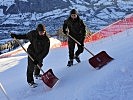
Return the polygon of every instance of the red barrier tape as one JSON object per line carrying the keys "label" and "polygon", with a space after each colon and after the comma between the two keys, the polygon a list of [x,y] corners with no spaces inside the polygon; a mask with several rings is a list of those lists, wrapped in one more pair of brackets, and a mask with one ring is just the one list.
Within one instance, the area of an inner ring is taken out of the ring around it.
{"label": "red barrier tape", "polygon": [[17,50],[10,52],[0,55],[0,58],[6,58],[17,54],[21,51],[23,50],[21,49],[17,49]]}
{"label": "red barrier tape", "polygon": [[117,34],[131,28],[133,28],[133,16],[128,17],[130,18],[126,18],[122,20],[120,20],[114,23],[99,31],[94,34],[90,37],[87,37],[85,41],[87,42],[94,41],[107,37],[111,36],[112,35]]}

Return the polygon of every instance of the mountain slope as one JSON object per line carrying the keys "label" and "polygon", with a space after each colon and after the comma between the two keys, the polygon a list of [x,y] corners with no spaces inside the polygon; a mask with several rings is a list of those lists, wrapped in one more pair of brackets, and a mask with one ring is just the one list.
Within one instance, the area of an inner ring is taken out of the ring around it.
{"label": "mountain slope", "polygon": [[95,32],[108,25],[118,20],[123,18],[124,16],[132,13],[133,12],[132,8],[133,2],[132,2],[129,0],[128,1],[122,0],[76,0],[50,0],[14,0],[3,0],[2,2],[1,0],[0,10],[1,8],[0,12],[4,11],[2,12],[5,14],[0,15],[0,32],[2,36],[2,37],[8,38],[7,36],[8,31],[14,31],[18,33],[25,33],[29,31],[31,29],[35,28],[38,23],[43,23],[46,25],[47,31],[51,34],[55,34],[57,30],[61,27],[64,21],[69,15],[70,10],[74,8],[78,10],[79,14],[83,20],[84,20],[87,27],[89,27],[92,32]]}

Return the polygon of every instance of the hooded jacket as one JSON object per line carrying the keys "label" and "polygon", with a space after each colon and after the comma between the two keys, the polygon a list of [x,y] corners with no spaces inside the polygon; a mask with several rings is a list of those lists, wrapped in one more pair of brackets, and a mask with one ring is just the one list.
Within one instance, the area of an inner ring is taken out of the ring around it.
{"label": "hooded jacket", "polygon": [[46,34],[43,36],[39,36],[38,31],[36,30],[32,30],[34,31],[31,31],[26,35],[31,44],[29,46],[27,50],[32,56],[33,54],[34,59],[35,57],[37,61],[42,60],[44,58],[45,58],[49,51],[50,45],[50,41],[47,35]]}
{"label": "hooded jacket", "polygon": [[16,38],[19,39],[28,39],[30,41],[30,45],[28,47],[27,51],[34,59],[38,61],[42,61],[44,57],[45,58],[46,57],[49,51],[50,45],[50,41],[47,35],[45,33],[44,36],[40,36],[37,30],[33,30],[31,31],[26,34],[23,35],[19,34],[21,35],[16,35]]}

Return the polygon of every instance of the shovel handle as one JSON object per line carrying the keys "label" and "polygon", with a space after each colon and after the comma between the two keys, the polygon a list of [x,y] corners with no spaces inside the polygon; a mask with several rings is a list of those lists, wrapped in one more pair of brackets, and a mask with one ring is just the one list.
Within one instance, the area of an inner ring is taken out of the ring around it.
{"label": "shovel handle", "polygon": [[92,52],[85,47],[81,45],[81,43],[76,40],[76,39],[71,36],[72,35],[67,34],[67,36],[74,40],[75,42],[81,46],[86,50],[93,56],[95,56]]}
{"label": "shovel handle", "polygon": [[[32,56],[28,53],[21,43],[14,37],[14,40],[20,45],[30,58],[32,61],[35,61]],[[38,64],[37,63],[37,67],[42,71],[43,74],[44,72]]]}

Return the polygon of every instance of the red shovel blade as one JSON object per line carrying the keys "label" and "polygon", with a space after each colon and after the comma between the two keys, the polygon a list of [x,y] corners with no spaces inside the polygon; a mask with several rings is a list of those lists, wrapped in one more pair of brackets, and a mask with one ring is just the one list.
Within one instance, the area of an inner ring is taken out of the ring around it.
{"label": "red shovel blade", "polygon": [[53,69],[50,69],[42,75],[42,79],[45,84],[49,87],[51,88],[56,84],[59,79],[55,76],[52,70]]}
{"label": "red shovel blade", "polygon": [[89,59],[89,62],[94,68],[99,69],[103,67],[103,66],[107,64],[114,59],[108,55],[105,51],[103,51],[99,53],[93,57]]}

